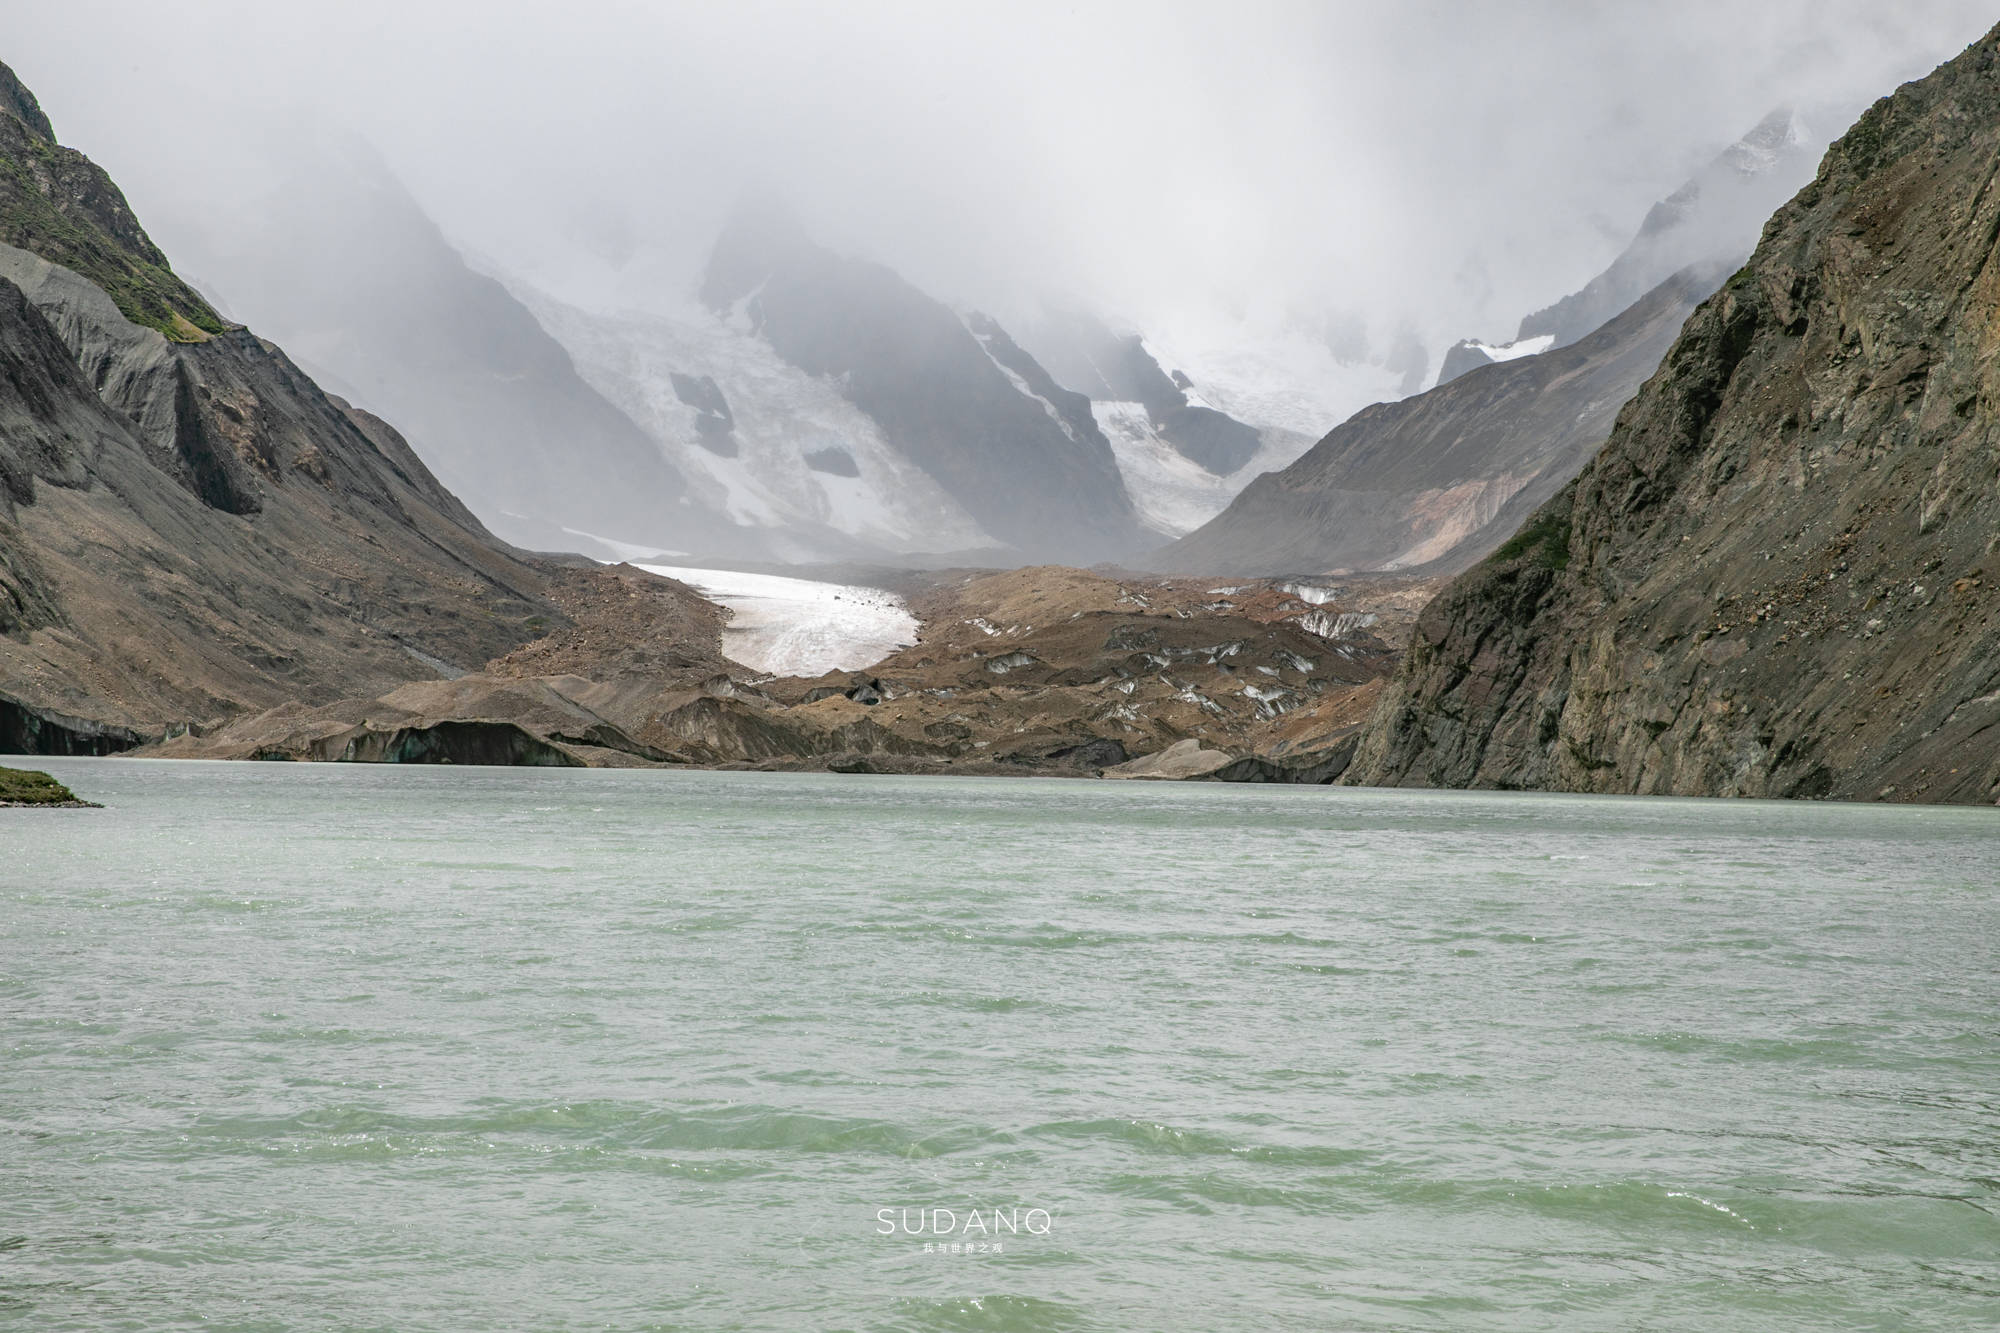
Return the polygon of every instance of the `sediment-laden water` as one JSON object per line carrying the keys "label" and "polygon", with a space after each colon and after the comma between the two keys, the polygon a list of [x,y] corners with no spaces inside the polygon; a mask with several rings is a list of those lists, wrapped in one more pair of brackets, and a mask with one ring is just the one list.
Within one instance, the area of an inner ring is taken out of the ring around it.
{"label": "sediment-laden water", "polygon": [[2000,1296],[2000,823],[1995,811],[1198,786],[744,774],[105,762],[46,762],[100,811],[0,811],[0,1326],[63,1329],[1945,1329],[1988,1326]]}

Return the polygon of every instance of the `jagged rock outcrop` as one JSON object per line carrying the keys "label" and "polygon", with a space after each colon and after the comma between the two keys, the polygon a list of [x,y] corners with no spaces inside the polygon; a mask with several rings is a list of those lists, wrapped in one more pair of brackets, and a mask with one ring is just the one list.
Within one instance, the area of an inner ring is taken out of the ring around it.
{"label": "jagged rock outcrop", "polygon": [[791,365],[812,375],[837,380],[848,399],[876,423],[890,446],[921,469],[993,539],[1044,558],[1097,560],[1131,553],[1146,542],[1109,444],[1093,419],[1088,399],[1061,387],[990,318],[965,319],[880,265],[836,255],[810,240],[795,221],[772,203],[754,200],[738,211],[717,242],[704,277],[700,298],[714,311],[742,310],[751,328]]}
{"label": "jagged rock outcrop", "polygon": [[1480,368],[1416,397],[1363,409],[1287,468],[1255,479],[1217,518],[1144,561],[1153,568],[1248,576],[1355,569],[1462,569],[1498,545],[1520,520],[1575,475],[1608,434],[1619,408],[1656,367],[1689,313],[1720,277],[1698,268],[1675,276],[1591,336],[1569,347]]}
{"label": "jagged rock outcrop", "polygon": [[1984,802],[2000,798],[2000,490],[2000,189],[2000,29],[1928,77],[1875,104],[1827,154],[1817,177],[1771,219],[1751,261],[1693,316],[1659,372],[1626,408],[1600,455],[1486,563],[1455,581],[1429,608],[1344,780],[1364,784],[1505,787],[1611,792]]}

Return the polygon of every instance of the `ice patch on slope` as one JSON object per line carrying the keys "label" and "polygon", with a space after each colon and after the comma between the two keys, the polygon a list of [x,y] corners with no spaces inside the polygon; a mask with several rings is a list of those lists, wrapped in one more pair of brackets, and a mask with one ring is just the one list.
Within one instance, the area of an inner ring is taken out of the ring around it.
{"label": "ice patch on slope", "polygon": [[683,555],[687,552],[655,546],[630,543],[587,531],[566,526],[561,528],[562,532],[594,543],[608,551],[618,560],[629,561],[644,557],[656,557],[664,555]]}
{"label": "ice patch on slope", "polygon": [[1002,361],[990,348],[991,334],[981,334],[961,313],[961,323],[986,355],[993,366],[1001,372],[1021,395],[1040,405],[1044,412],[1072,443],[1082,444],[1077,431],[1054,403],[1033,389],[1025,377]]}
{"label": "ice patch on slope", "polygon": [[1539,354],[1546,351],[1554,344],[1555,334],[1544,334],[1504,344],[1493,345],[1469,339],[1464,345],[1483,355],[1491,362],[1502,362]]}
{"label": "ice patch on slope", "polygon": [[639,568],[686,583],[734,612],[722,635],[724,655],[755,670],[776,675],[816,676],[831,670],[863,668],[916,641],[917,622],[899,597],[882,589],[755,573],[640,563]]}
{"label": "ice patch on slope", "polygon": [[1098,426],[1110,444],[1126,486],[1144,525],[1171,538],[1184,535],[1217,516],[1256,475],[1287,466],[1312,446],[1312,437],[1282,430],[1264,429],[1262,447],[1244,466],[1228,476],[1218,476],[1188,458],[1155,431],[1145,406],[1135,402],[1092,402],[1092,411]]}

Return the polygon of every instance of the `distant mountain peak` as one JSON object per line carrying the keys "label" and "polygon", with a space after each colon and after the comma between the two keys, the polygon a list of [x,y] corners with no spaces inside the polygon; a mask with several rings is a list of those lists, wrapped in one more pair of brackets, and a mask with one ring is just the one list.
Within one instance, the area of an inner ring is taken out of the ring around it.
{"label": "distant mountain peak", "polygon": [[755,291],[778,265],[799,257],[812,255],[820,249],[807,232],[788,200],[772,190],[756,189],[745,191],[727,218],[711,252],[699,292],[702,303],[719,312]]}
{"label": "distant mountain peak", "polygon": [[1780,105],[1649,211],[1632,241],[1608,267],[1578,291],[1522,319],[1516,341],[1553,334],[1555,347],[1572,344],[1627,308],[1669,276],[1692,265],[1737,264],[1748,255],[1769,215],[1809,180],[1817,160],[1811,133],[1794,108]]}
{"label": "distant mountain peak", "polygon": [[1782,105],[1769,113],[1754,127],[1719,156],[1718,162],[1725,163],[1745,175],[1760,175],[1779,165],[1791,152],[1804,144],[1807,136],[1796,109],[1789,105]]}

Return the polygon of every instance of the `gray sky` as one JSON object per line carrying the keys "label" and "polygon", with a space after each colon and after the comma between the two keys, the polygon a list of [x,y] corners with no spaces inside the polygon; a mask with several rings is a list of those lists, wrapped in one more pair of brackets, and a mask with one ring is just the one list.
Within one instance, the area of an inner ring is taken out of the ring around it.
{"label": "gray sky", "polygon": [[1050,294],[1142,320],[1157,314],[1359,314],[1378,340],[1405,326],[1437,336],[1507,336],[1521,314],[1577,287],[1620,249],[1650,204],[1781,101],[1863,103],[1959,52],[2000,14],[1968,0],[1676,0],[1654,4],[1533,3],[945,3],[459,3],[9,0],[4,57],[40,95],[63,139],[93,155],[124,184],[141,216],[216,199],[230,128],[312,118],[368,138],[446,229],[465,246],[559,289],[602,287],[613,260],[662,289],[691,275],[723,211],[747,182],[777,186],[829,243],[887,261],[941,297],[1007,312]]}

